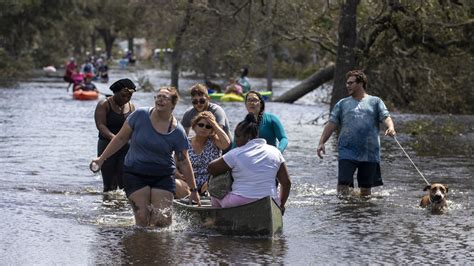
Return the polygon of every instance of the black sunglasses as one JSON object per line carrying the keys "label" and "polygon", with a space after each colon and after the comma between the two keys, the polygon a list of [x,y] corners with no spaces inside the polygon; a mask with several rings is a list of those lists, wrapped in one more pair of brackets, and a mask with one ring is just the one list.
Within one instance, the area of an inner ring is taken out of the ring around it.
{"label": "black sunglasses", "polygon": [[206,99],[200,98],[202,99],[196,100],[198,99],[192,100],[192,104],[195,105],[199,104],[197,103],[201,104],[205,104],[206,103]]}
{"label": "black sunglasses", "polygon": [[206,129],[210,129],[213,127],[210,125],[202,123],[198,123],[197,125],[202,128],[205,127]]}

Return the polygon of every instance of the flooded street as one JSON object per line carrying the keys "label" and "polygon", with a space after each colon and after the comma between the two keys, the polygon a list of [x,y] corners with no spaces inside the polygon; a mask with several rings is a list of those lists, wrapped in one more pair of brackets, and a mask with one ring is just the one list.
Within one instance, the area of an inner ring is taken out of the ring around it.
{"label": "flooded street", "polygon": [[[449,211],[441,215],[434,215],[418,206],[424,191],[425,183],[393,139],[382,135],[382,174],[385,185],[375,189],[374,197],[369,200],[351,199],[344,200],[336,198],[337,168],[336,138],[332,137],[326,145],[327,154],[323,160],[317,158],[316,149],[327,115],[316,123],[310,122],[328,110],[328,105],[314,102],[319,96],[317,92],[306,96],[295,104],[267,102],[266,110],[279,116],[286,130],[289,144],[284,154],[293,182],[293,186],[285,214],[282,234],[272,239],[225,236],[190,227],[186,220],[174,216],[174,225],[167,229],[145,230],[135,228],[132,211],[123,195],[117,192],[104,200],[101,177],[90,172],[87,164],[96,156],[97,132],[93,117],[97,101],[74,101],[66,83],[46,80],[42,82],[23,82],[16,88],[0,88],[0,209],[3,215],[3,224],[0,230],[0,259],[5,265],[49,264],[156,264],[224,263],[301,264],[474,264],[473,202],[474,180],[474,116],[436,116],[393,113],[398,139],[427,179],[432,182],[441,182],[449,186]],[[244,103],[222,103],[233,128],[246,114]],[[131,98],[137,107],[153,106],[153,93],[139,91]],[[156,87],[169,84],[168,73],[147,70],[150,80]],[[298,81],[274,81],[275,94],[280,95]],[[191,104],[189,96],[185,95],[174,111],[178,119]],[[126,77],[135,78],[130,72],[112,72],[111,81]],[[181,89],[190,87],[196,80],[181,78]],[[267,84],[265,80],[251,80],[253,88]],[[99,91],[109,93],[107,85],[99,84]]]}

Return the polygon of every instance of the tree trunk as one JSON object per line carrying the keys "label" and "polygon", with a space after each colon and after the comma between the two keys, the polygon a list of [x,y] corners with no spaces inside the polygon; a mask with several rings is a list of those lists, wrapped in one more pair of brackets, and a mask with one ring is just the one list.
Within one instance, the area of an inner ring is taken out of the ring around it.
{"label": "tree trunk", "polygon": [[334,74],[334,82],[330,106],[330,111],[339,100],[347,96],[346,88],[345,84],[346,80],[345,74],[354,68],[356,64],[355,51],[357,38],[356,17],[357,7],[360,1],[361,0],[347,0],[342,4],[339,24],[337,56]]}
{"label": "tree trunk", "polygon": [[330,64],[323,69],[315,73],[293,88],[274,100],[275,102],[279,102],[292,103],[325,83],[333,79],[334,74],[335,66],[334,64]]}
{"label": "tree trunk", "polygon": [[106,51],[106,55],[108,60],[112,58],[112,54],[113,44],[115,40],[115,37],[113,36],[109,36],[109,39],[108,37],[106,41],[104,38],[105,47]]}
{"label": "tree trunk", "polygon": [[134,51],[134,39],[133,37],[129,37],[128,40],[128,51],[130,51],[133,55]]}
{"label": "tree trunk", "polygon": [[267,30],[267,53],[266,66],[267,88],[268,91],[272,91],[273,87],[273,48],[272,37],[273,33],[272,18],[272,2],[273,1],[269,0],[267,2],[267,14],[268,18],[269,26]]}
{"label": "tree trunk", "polygon": [[181,60],[182,48],[182,40],[185,33],[190,23],[191,19],[191,12],[193,0],[188,0],[188,2],[184,19],[177,33],[176,34],[175,43],[171,57],[171,85],[179,90],[179,76]]}
{"label": "tree trunk", "polygon": [[99,34],[102,38],[104,42],[105,46],[106,53],[107,59],[111,59],[112,55],[112,51],[113,45],[114,42],[116,37],[107,29],[96,29]]}
{"label": "tree trunk", "polygon": [[91,55],[95,56],[96,48],[96,42],[97,36],[95,31],[92,31],[91,36],[90,34],[91,40]]}
{"label": "tree trunk", "polygon": [[[205,62],[209,62],[203,65],[205,66],[201,67],[203,68],[204,80],[206,81],[211,79],[211,71],[213,62],[211,56],[211,50],[208,48],[204,48],[204,52],[203,56],[205,60]],[[209,43],[207,47],[210,47],[211,43],[210,45]]]}

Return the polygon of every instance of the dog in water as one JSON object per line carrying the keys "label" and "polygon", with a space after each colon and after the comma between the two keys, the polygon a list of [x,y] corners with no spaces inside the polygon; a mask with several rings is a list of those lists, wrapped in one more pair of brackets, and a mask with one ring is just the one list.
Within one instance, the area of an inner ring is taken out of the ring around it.
{"label": "dog in water", "polygon": [[424,196],[423,197],[420,203],[420,207],[426,208],[430,207],[432,212],[440,212],[444,211],[447,207],[447,199],[448,187],[445,185],[438,183],[434,183],[430,185],[429,185],[424,188],[424,191],[428,191],[428,194]]}

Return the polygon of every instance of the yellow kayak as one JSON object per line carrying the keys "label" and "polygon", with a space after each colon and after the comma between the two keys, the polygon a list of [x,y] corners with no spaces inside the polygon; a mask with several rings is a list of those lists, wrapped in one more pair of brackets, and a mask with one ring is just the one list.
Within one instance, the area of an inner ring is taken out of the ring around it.
{"label": "yellow kayak", "polygon": [[244,101],[244,97],[243,96],[232,93],[228,93],[230,94],[224,94],[224,95],[220,97],[220,101],[227,102],[242,102]]}

